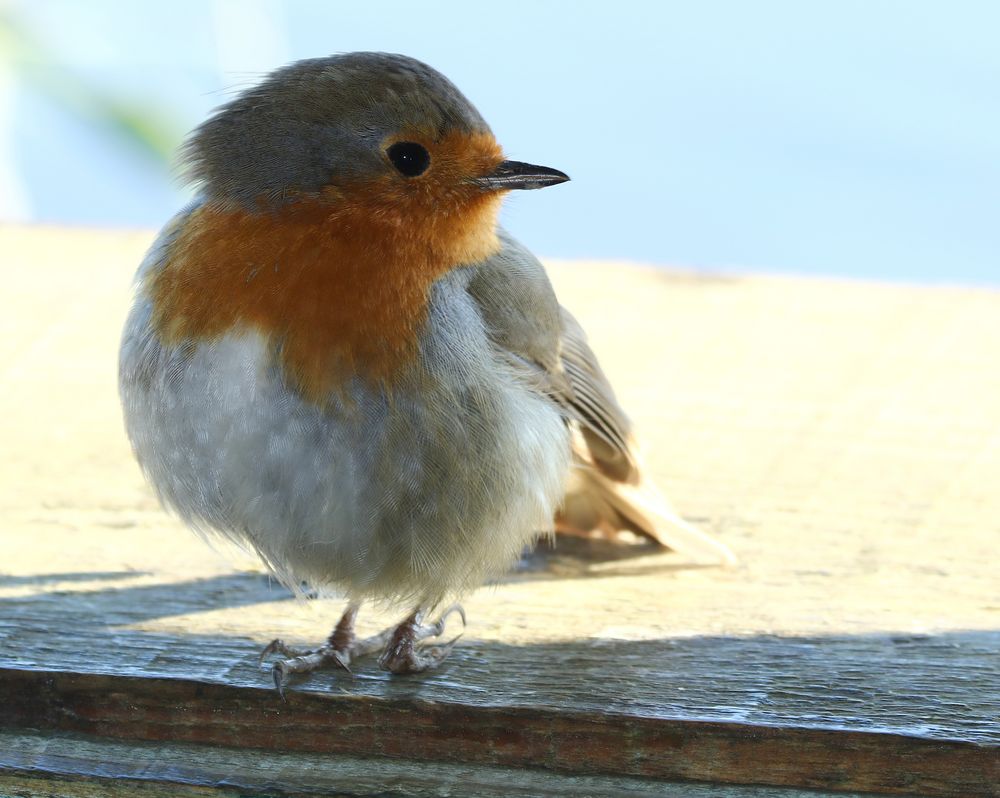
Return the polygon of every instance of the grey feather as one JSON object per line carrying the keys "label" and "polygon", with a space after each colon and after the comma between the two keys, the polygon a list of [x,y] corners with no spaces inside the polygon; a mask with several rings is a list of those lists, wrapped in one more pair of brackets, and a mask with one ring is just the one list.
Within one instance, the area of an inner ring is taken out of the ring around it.
{"label": "grey feather", "polygon": [[467,290],[476,302],[490,337],[517,376],[526,385],[554,402],[577,433],[572,440],[574,467],[557,520],[558,530],[580,534],[614,534],[615,530],[629,529],[693,558],[733,563],[734,557],[725,546],[681,519],[643,472],[632,434],[632,427],[579,323],[566,308],[561,307],[541,262],[503,229],[499,230],[501,250],[491,258],[473,267]]}
{"label": "grey feather", "polygon": [[490,335],[518,366],[523,377],[560,406],[568,417],[578,424],[588,448],[591,462],[606,476],[619,481],[634,483],[638,480],[638,469],[631,441],[631,426],[592,350],[580,325],[568,311],[560,306],[543,266],[534,255],[502,229],[500,235],[502,247],[499,253],[476,267],[468,289],[478,304]]}

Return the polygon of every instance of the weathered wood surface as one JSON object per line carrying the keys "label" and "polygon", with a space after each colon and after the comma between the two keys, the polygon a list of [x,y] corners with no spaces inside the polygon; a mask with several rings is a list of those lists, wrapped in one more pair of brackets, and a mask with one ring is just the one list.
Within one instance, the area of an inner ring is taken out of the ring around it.
{"label": "weathered wood surface", "polygon": [[[330,750],[345,756],[388,755],[491,766],[525,764],[597,773],[936,795],[992,795],[1000,782],[1000,581],[995,562],[1000,528],[1000,293],[947,288],[918,288],[782,278],[718,279],[595,265],[559,264],[552,270],[564,301],[582,318],[645,439],[651,466],[682,513],[726,540],[742,559],[734,570],[693,567],[672,555],[624,548],[600,563],[567,546],[465,602],[471,625],[445,667],[425,677],[394,680],[361,662],[354,679],[328,672],[296,684],[284,706],[254,662],[257,648],[276,635],[298,644],[319,641],[338,612],[336,602],[295,602],[242,555],[210,550],[159,510],[133,464],[121,431],[114,385],[115,353],[131,275],[148,235],[0,228],[0,251],[9,297],[0,332],[0,649],[0,725],[191,741],[247,728],[255,719],[274,732],[265,744],[280,751]],[[371,632],[395,617],[373,611],[361,619]],[[229,722],[213,722],[205,701],[230,708]],[[229,742],[262,742],[247,731]]]}

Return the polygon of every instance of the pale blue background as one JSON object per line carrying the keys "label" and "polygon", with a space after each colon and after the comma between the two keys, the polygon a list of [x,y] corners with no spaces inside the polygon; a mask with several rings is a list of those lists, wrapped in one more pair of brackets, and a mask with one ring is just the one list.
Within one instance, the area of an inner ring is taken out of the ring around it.
{"label": "pale blue background", "polygon": [[574,177],[569,185],[512,197],[504,214],[507,225],[541,255],[624,259],[724,270],[758,270],[1000,285],[1000,2],[846,2],[439,2],[135,2],[37,1],[7,4],[5,15],[45,58],[7,47],[0,68],[0,174],[6,184],[0,215],[53,222],[158,226],[184,201],[165,164],[86,109],[60,98],[59,85],[80,83],[150,112],[169,149],[233,88],[288,60],[361,48],[406,52],[448,74],[484,113],[511,157],[561,168]]}

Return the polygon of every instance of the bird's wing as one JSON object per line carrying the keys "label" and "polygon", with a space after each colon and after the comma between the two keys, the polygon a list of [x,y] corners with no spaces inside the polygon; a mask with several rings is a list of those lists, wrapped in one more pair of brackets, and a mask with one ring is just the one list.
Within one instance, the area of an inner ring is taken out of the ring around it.
{"label": "bird's wing", "polygon": [[680,518],[644,474],[633,439],[630,424],[578,321],[559,304],[542,264],[522,245],[501,229],[501,251],[475,267],[467,289],[476,302],[495,345],[527,383],[559,405],[574,429],[574,471],[563,508],[557,519],[557,529],[582,534],[609,533],[629,528],[685,555],[731,563],[734,558],[726,547]]}
{"label": "bird's wing", "polygon": [[560,307],[562,330],[560,357],[562,369],[568,379],[570,391],[565,400],[572,409],[594,466],[603,474],[614,481],[632,484],[639,483],[640,475],[630,422],[617,400],[611,385],[589,345],[585,332],[569,311]]}

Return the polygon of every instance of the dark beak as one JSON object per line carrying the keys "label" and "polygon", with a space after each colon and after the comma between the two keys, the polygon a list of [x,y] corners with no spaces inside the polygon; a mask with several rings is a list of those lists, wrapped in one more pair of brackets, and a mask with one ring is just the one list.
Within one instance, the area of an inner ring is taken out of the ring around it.
{"label": "dark beak", "polygon": [[499,191],[518,189],[536,189],[554,185],[570,180],[569,176],[559,170],[510,160],[501,162],[491,174],[473,179],[473,183],[486,190]]}

